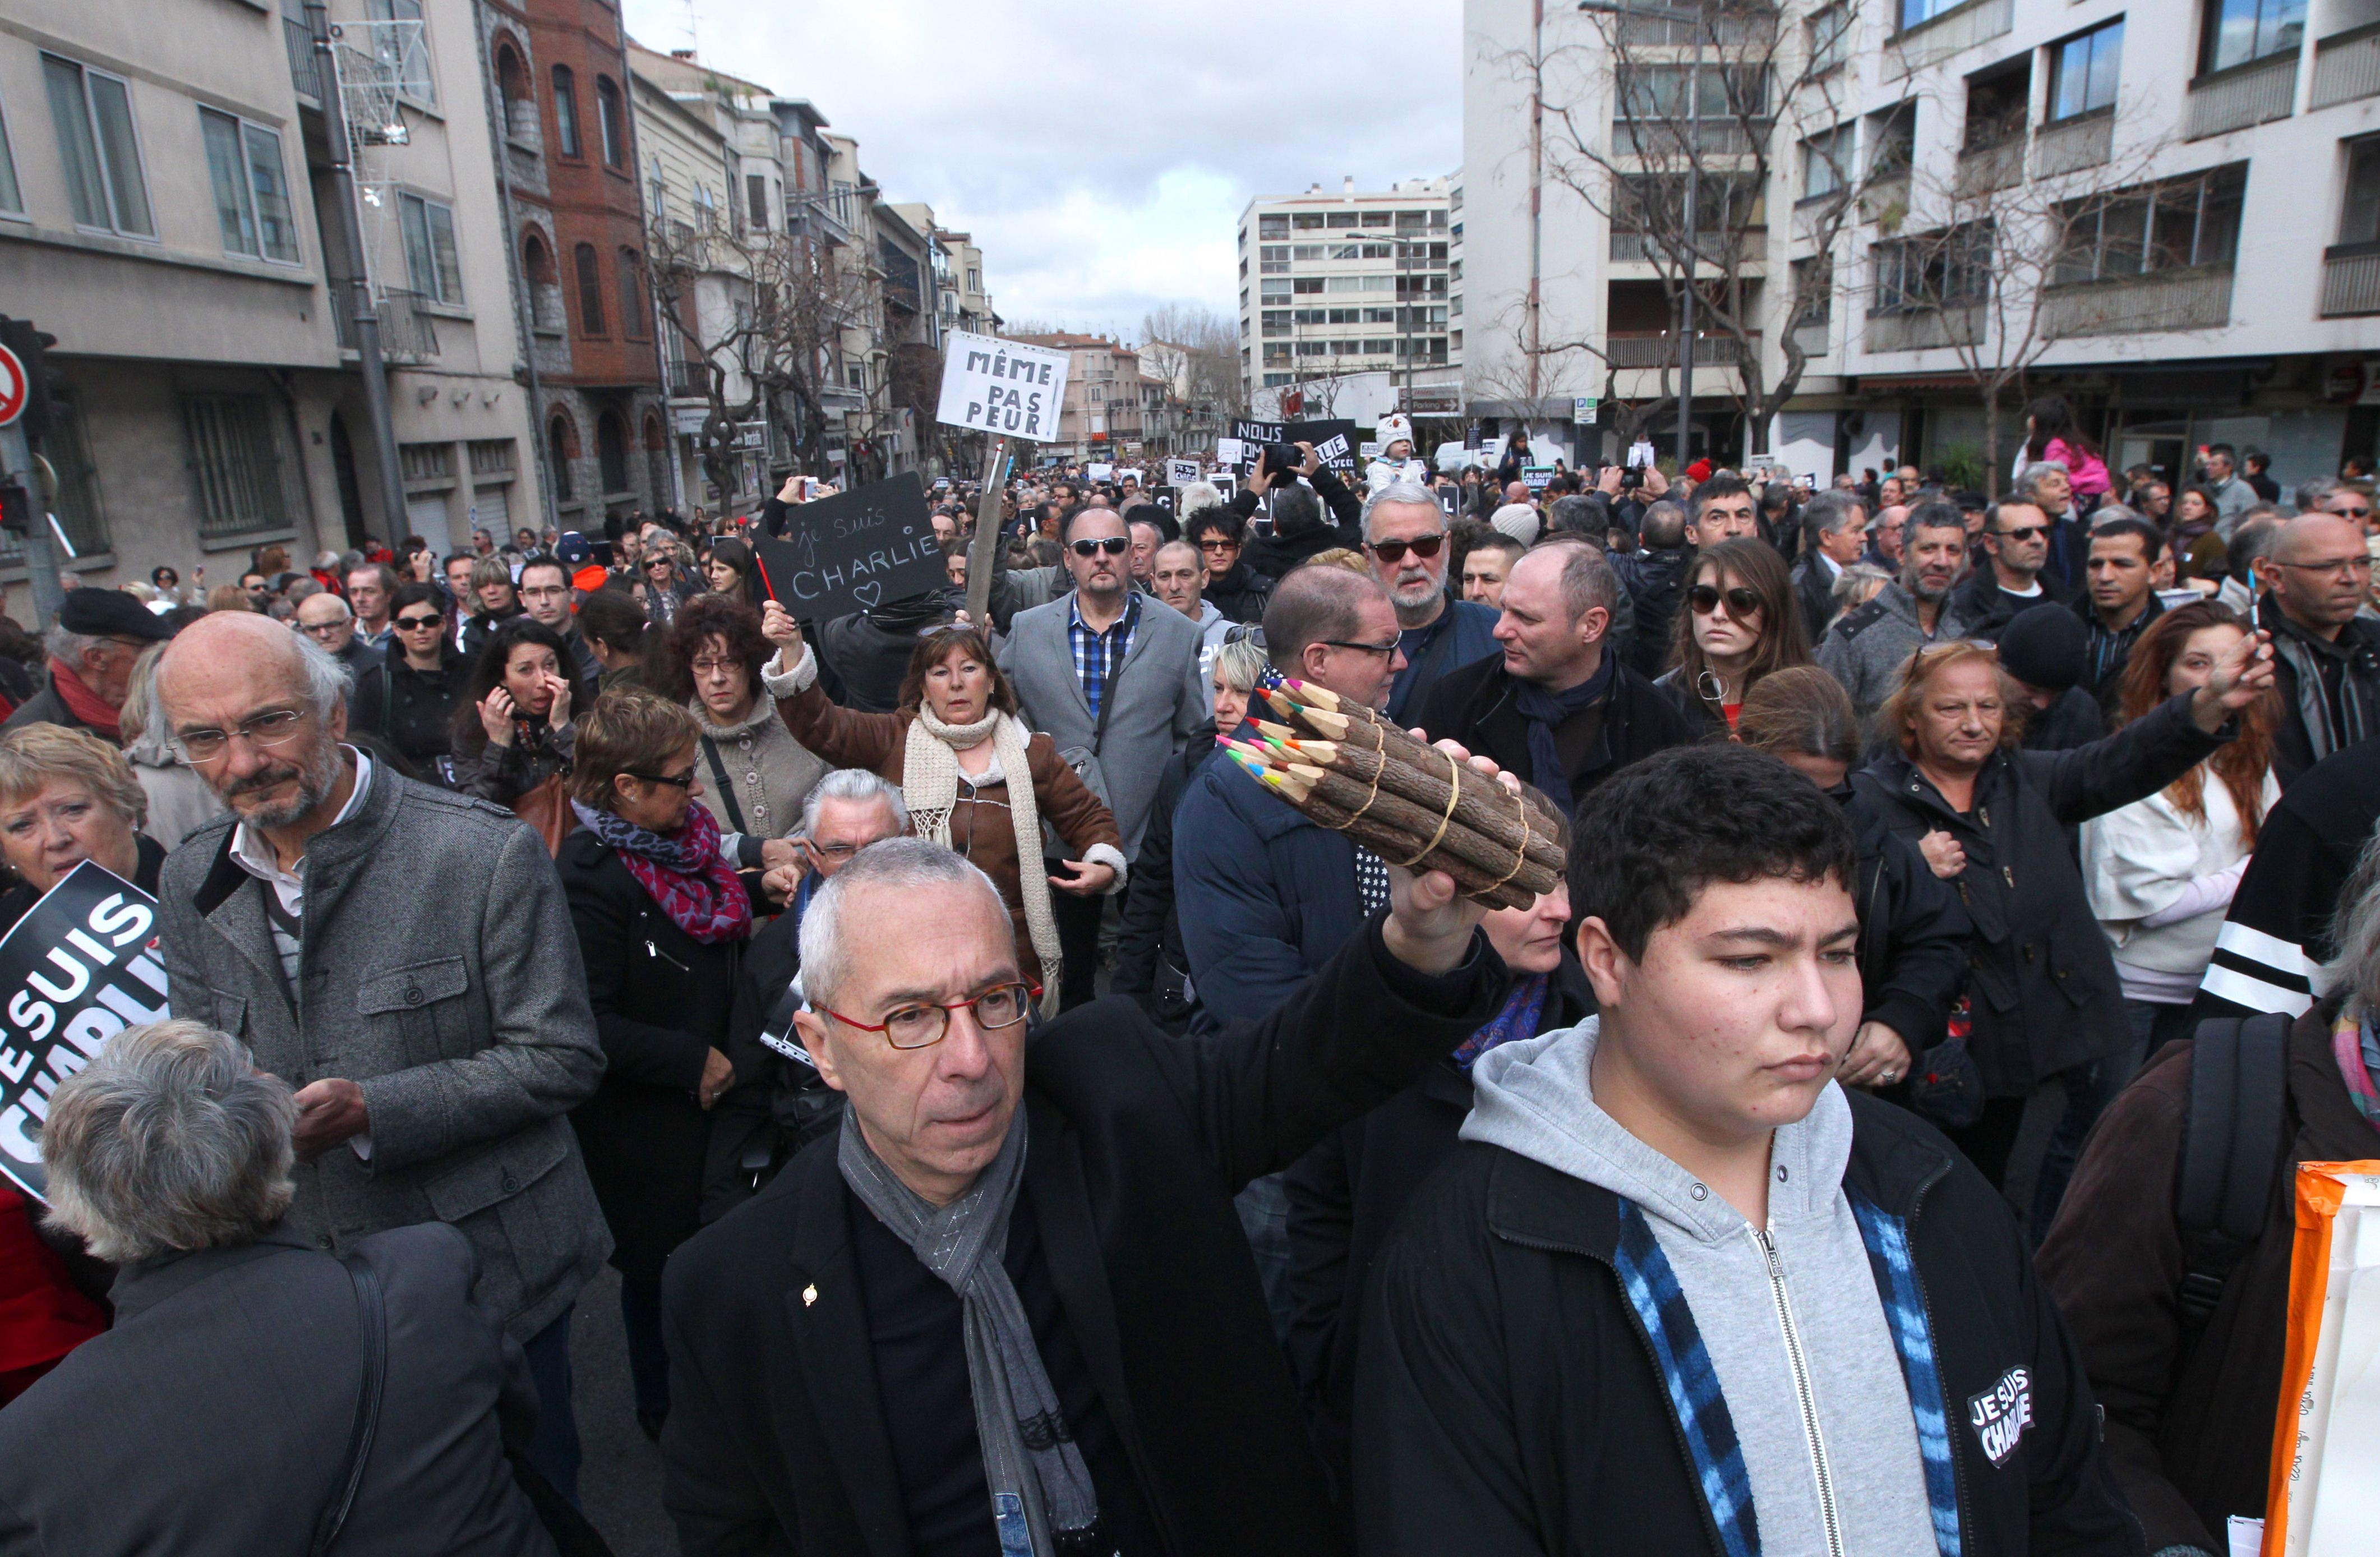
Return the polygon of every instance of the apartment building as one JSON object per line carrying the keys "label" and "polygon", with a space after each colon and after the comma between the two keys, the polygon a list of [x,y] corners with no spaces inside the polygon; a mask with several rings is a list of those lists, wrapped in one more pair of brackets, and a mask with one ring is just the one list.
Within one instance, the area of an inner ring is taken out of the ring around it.
{"label": "apartment building", "polygon": [[[2380,433],[2380,0],[2182,0],[2151,8],[2115,0],[1858,0],[1716,8],[1711,25],[1548,9],[1539,35],[1525,0],[1466,0],[1465,186],[1469,204],[1467,394],[1474,412],[1552,416],[1586,395],[1621,412],[1675,394],[1682,291],[1672,253],[1700,259],[1692,446],[1730,458],[1766,454],[1816,477],[1908,458],[1973,480],[2013,459],[2024,394],[2064,393],[2107,444],[2110,462],[2182,470],[2194,446],[2218,441],[2265,447],[2284,482],[2329,471]],[[1655,144],[1699,147],[1697,241],[1660,243],[1683,161],[1632,154]],[[1528,128],[1536,107],[1586,132],[1533,152]],[[1723,286],[1733,324],[1713,329],[1708,304]],[[1668,444],[1675,413],[1660,408],[1645,431]],[[1995,387],[2002,408],[1994,441],[1985,401]]]}
{"label": "apartment building", "polygon": [[[440,545],[467,544],[475,506],[486,516],[538,510],[528,402],[512,377],[518,358],[488,124],[473,89],[480,71],[469,0],[336,0],[328,12],[344,34],[334,69],[325,76],[296,0],[161,0],[142,7],[26,0],[0,21],[0,307],[56,336],[63,412],[43,450],[59,480],[53,506],[73,553],[60,565],[92,584],[144,578],[158,564],[235,582],[254,548],[282,543],[299,558],[418,530]],[[330,288],[360,267],[370,286],[382,340],[404,511],[392,514],[345,305]],[[345,243],[322,126],[323,92],[339,91],[351,112],[362,255]],[[13,614],[30,619],[17,541],[0,541],[0,573]]]}
{"label": "apartment building", "polygon": [[1450,180],[1444,177],[1398,182],[1388,190],[1358,192],[1351,176],[1333,193],[1316,184],[1301,195],[1258,196],[1243,211],[1238,228],[1240,369],[1249,397],[1314,383],[1377,375],[1378,383],[1448,377],[1462,365],[1450,333]]}
{"label": "apartment building", "polygon": [[1056,441],[1038,446],[1038,455],[1089,460],[1141,457],[1146,452],[1145,394],[1138,351],[1105,336],[1068,333],[1008,336],[1027,344],[1066,351],[1071,362]]}

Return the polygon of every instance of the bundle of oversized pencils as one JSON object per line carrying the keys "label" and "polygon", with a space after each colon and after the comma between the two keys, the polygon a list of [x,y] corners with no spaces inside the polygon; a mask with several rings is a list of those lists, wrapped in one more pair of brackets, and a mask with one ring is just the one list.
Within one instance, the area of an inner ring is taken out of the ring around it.
{"label": "bundle of oversized pencils", "polygon": [[1465,895],[1495,907],[1525,907],[1558,882],[1566,861],[1556,841],[1559,824],[1541,797],[1519,795],[1393,726],[1370,709],[1309,682],[1285,678],[1265,688],[1266,699],[1296,724],[1251,718],[1221,743],[1227,754],[1276,795],[1324,827],[1343,832],[1392,865],[1417,871],[1443,870]]}

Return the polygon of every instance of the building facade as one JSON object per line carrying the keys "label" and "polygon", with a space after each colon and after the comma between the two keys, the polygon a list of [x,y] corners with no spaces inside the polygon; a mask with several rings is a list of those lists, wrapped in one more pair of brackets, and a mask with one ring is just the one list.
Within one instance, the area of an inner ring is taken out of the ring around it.
{"label": "building facade", "polygon": [[1241,373],[1251,401],[1257,392],[1370,373],[1391,375],[1400,384],[1451,378],[1463,363],[1452,344],[1450,291],[1450,179],[1401,181],[1387,191],[1358,192],[1351,177],[1334,193],[1315,185],[1302,195],[1257,197],[1243,212],[1238,230]]}
{"label": "building facade", "polygon": [[[532,512],[538,504],[528,401],[514,379],[519,359],[489,127],[478,95],[478,43],[469,0],[338,0],[327,13],[343,32],[336,66],[325,73],[296,1],[164,0],[140,7],[28,0],[0,19],[0,304],[55,337],[63,411],[42,451],[59,478],[52,505],[73,554],[60,565],[91,584],[143,578],[159,564],[232,583],[260,547],[285,545],[296,562],[415,531],[442,547],[466,545],[478,496]],[[393,438],[406,509],[391,514],[341,287],[359,264],[370,286],[386,359]],[[322,125],[326,91],[350,109],[362,255],[346,245]],[[0,546],[10,610],[30,619],[14,537]]]}
{"label": "building facade", "polygon": [[[1911,460],[1976,486],[2014,460],[2025,395],[2065,394],[2116,467],[2146,463],[2177,477],[2197,445],[2218,442],[2265,448],[2284,483],[2331,471],[2380,437],[2380,9],[2369,0],[2187,0],[2149,10],[2113,0],[1851,0],[1732,9],[1710,28],[1561,10],[1537,22],[1524,0],[1466,0],[1465,184],[1468,222],[1466,395],[1474,412],[1567,410],[1572,396],[1599,396],[1609,430],[1643,406],[1668,453],[1685,289],[1659,236],[1688,162],[1700,189],[1693,448],[1730,459],[1767,456],[1813,477]],[[1583,129],[1582,144],[1528,134],[1537,109]]]}
{"label": "building facade", "polygon": [[1105,336],[1066,333],[1009,336],[1030,345],[1066,351],[1070,358],[1067,382],[1056,441],[1037,446],[1038,455],[1085,460],[1134,459],[1147,454],[1144,418],[1144,385],[1137,351]]}

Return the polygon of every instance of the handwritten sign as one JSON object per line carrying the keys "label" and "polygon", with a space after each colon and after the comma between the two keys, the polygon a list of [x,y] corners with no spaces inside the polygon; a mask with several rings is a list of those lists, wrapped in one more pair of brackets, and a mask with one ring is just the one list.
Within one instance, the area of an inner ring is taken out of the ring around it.
{"label": "handwritten sign", "polygon": [[937,417],[940,422],[1035,442],[1047,442],[1056,438],[1070,359],[1066,352],[963,332],[946,335],[944,371]]}
{"label": "handwritten sign", "polygon": [[943,554],[934,534],[920,476],[913,470],[887,480],[792,507],[787,514],[787,535],[782,540],[756,537],[753,541],[761,567],[751,583],[755,604],[771,596],[799,618],[822,621],[941,589],[948,583]]}
{"label": "handwritten sign", "polygon": [[34,1135],[56,1085],[96,1056],[110,1038],[127,1027],[167,1018],[166,979],[156,954],[155,899],[95,863],[85,860],[61,879],[0,941],[0,1171],[34,1197],[46,1198],[46,1173]]}

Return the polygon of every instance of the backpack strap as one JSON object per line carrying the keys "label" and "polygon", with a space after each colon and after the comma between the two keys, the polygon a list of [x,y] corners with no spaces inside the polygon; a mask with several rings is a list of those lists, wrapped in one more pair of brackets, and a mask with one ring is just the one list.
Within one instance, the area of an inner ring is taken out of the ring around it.
{"label": "backpack strap", "polygon": [[2284,1143],[2288,1015],[2262,1014],[2245,1018],[2213,1018],[2201,1023],[2194,1038],[2188,1117],[2176,1179],[2175,1212],[2184,1253],[2185,1273],[2179,1294],[2185,1357],[2211,1320],[2231,1273],[2262,1233]]}
{"label": "backpack strap", "polygon": [[358,1397],[346,1454],[346,1468],[334,1501],[320,1513],[309,1557],[322,1557],[335,1545],[359,1490],[381,1414],[387,1359],[387,1318],[383,1293],[377,1272],[367,1259],[358,1256],[341,1260],[353,1286],[358,1316],[362,1356]]}

